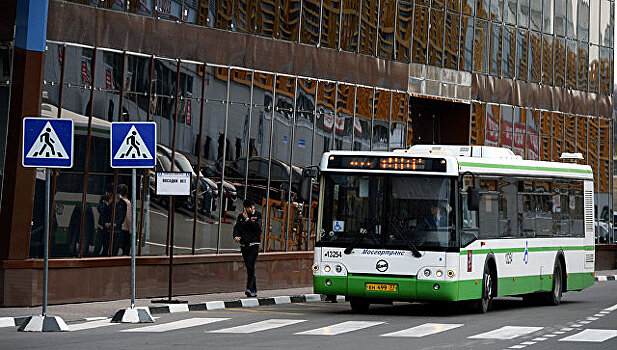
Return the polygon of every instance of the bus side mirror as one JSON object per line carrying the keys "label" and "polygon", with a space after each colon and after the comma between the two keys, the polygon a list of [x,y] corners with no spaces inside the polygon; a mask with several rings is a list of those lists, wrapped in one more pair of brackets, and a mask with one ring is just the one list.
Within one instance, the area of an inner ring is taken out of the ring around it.
{"label": "bus side mirror", "polygon": [[467,199],[468,203],[467,204],[468,210],[473,211],[478,211],[479,209],[480,195],[480,189],[476,187],[470,186],[467,189],[467,195],[468,195]]}
{"label": "bus side mirror", "polygon": [[303,169],[302,174],[302,178],[300,184],[300,194],[301,200],[306,202],[311,200],[310,195],[312,184],[312,180],[316,178],[318,173],[318,168],[313,167]]}

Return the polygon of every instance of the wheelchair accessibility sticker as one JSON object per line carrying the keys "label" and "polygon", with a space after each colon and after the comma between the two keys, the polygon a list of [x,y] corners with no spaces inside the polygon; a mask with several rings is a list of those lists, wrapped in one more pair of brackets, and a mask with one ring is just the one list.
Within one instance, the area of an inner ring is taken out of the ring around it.
{"label": "wheelchair accessibility sticker", "polygon": [[529,241],[526,241],[525,249],[524,253],[523,260],[525,264],[528,264],[529,260],[528,242]]}
{"label": "wheelchair accessibility sticker", "polygon": [[333,231],[336,232],[344,232],[344,221],[333,221]]}

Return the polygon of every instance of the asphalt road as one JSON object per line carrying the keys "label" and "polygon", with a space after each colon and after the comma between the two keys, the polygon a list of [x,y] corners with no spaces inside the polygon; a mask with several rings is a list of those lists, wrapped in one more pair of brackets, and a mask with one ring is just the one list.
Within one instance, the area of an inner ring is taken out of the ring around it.
{"label": "asphalt road", "polygon": [[581,292],[567,292],[560,307],[531,306],[516,298],[501,298],[496,300],[494,310],[485,315],[473,314],[465,307],[457,304],[440,304],[400,303],[372,306],[366,314],[354,314],[347,303],[309,303],[169,314],[162,315],[152,324],[111,324],[106,320],[93,321],[68,324],[72,331],[68,333],[21,333],[12,327],[0,328],[0,349],[195,349],[199,348],[224,349],[395,349],[403,348],[422,349],[582,349],[617,349],[617,282],[598,282],[592,287]]}

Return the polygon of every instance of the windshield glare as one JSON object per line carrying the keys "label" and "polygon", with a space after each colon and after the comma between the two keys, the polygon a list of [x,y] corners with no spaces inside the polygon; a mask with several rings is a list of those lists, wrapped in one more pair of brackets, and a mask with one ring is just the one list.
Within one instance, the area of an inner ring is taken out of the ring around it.
{"label": "windshield glare", "polygon": [[374,175],[345,175],[325,174],[324,203],[322,210],[322,227],[319,237],[320,245],[362,248],[388,248],[409,250],[409,242],[419,249],[440,249],[457,246],[454,229],[453,178],[424,176]]}

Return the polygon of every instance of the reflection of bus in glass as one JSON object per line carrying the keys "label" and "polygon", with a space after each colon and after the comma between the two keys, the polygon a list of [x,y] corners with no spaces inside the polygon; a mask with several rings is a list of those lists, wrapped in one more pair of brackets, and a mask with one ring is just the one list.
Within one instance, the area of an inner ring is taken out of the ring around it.
{"label": "reflection of bus in glass", "polygon": [[524,160],[507,149],[477,146],[413,146],[409,150],[390,152],[362,152],[340,151],[325,153],[320,166],[320,204],[318,222],[319,232],[314,253],[314,292],[329,295],[346,295],[355,311],[367,310],[371,303],[420,300],[467,301],[479,312],[488,312],[495,296],[522,296],[523,300],[558,305],[563,292],[582,289],[593,285],[595,252],[594,248],[593,173],[589,166],[583,165]]}

